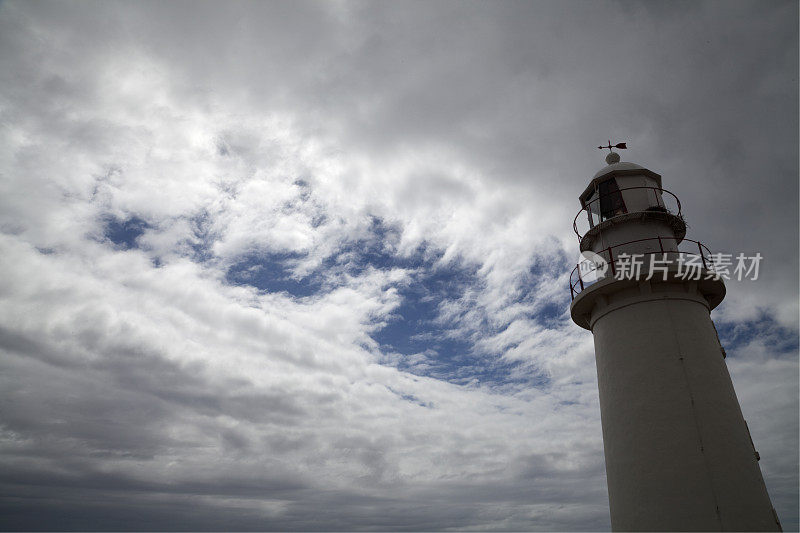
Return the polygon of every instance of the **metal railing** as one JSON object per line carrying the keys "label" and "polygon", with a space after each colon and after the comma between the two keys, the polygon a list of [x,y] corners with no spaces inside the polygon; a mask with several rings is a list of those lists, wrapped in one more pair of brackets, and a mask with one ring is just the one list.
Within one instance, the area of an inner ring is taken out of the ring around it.
{"label": "metal railing", "polygon": [[[625,187],[599,196],[584,206],[576,215],[573,221],[573,228],[578,238],[579,242],[582,241],[587,232],[599,224],[614,217],[603,217],[599,203],[602,199],[615,196],[619,196],[623,198],[622,191],[641,189],[648,189],[653,190],[656,204],[644,210],[626,212],[625,214],[640,212],[663,212],[672,214],[682,218],[680,201],[674,193],[659,187],[651,186],[636,186],[634,187]],[[578,226],[578,219],[584,211],[587,215],[586,221],[589,227],[583,231]],[[674,205],[670,207],[666,205],[663,199],[664,192],[674,200]],[[593,209],[594,203],[599,204]]]}
{"label": "metal railing", "polygon": [[[689,239],[679,239],[675,237],[654,237],[629,241],[612,246],[596,252],[608,265],[612,277],[616,277],[619,266],[619,259],[615,257],[615,250],[628,245],[649,241],[658,241],[659,250],[637,253],[643,256],[658,254],[675,254],[681,259],[685,256],[699,256],[703,269],[714,272],[713,253],[701,242]],[[572,300],[587,287],[596,283],[600,279],[586,280],[581,274],[581,262],[571,272],[569,280],[570,290]],[[664,241],[676,241],[675,250],[664,250]],[[680,250],[681,245],[687,248],[696,248],[696,251]],[[626,261],[630,258],[625,256]]]}

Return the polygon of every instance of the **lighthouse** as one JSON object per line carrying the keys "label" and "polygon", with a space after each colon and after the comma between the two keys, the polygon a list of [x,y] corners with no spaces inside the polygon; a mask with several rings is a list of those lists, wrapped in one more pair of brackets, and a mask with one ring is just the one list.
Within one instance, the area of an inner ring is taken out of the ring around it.
{"label": "lighthouse", "polygon": [[583,256],[589,258],[576,266],[570,278],[571,316],[576,324],[593,332],[612,529],[616,531],[780,531],[780,524],[765,487],[756,452],[737,399],[710,311],[722,302],[726,291],[722,277],[714,269],[713,254],[701,242],[686,238],[686,226],[678,197],[663,188],[661,175],[634,163],[620,161],[619,154],[612,151],[606,156],[606,166],[596,173],[580,196],[581,209],[573,222]]}

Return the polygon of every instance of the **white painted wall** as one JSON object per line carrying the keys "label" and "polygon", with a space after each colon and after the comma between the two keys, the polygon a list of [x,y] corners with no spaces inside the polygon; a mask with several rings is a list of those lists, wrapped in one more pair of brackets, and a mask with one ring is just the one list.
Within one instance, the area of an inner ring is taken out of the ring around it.
{"label": "white painted wall", "polygon": [[658,292],[658,285],[642,284],[640,294],[608,299],[606,304],[596,308],[591,323],[595,345],[612,523],[613,530],[694,531],[706,530],[775,531],[777,526],[752,445],[709,314],[709,309],[701,296],[674,289],[680,285],[670,284],[668,292]]}

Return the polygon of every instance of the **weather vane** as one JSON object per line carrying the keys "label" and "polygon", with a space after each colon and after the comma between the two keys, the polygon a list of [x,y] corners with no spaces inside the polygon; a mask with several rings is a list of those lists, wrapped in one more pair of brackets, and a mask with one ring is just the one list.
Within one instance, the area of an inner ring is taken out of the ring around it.
{"label": "weather vane", "polygon": [[598,149],[603,149],[607,148],[611,152],[612,152],[612,148],[625,149],[627,149],[626,143],[619,143],[615,145],[612,146],[610,140],[608,140],[608,146],[599,146]]}

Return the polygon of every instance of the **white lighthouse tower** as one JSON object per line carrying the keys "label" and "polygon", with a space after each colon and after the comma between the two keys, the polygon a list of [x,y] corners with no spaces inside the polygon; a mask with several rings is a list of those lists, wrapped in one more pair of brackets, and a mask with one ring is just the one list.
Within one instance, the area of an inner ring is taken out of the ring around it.
{"label": "white lighthouse tower", "polygon": [[764,485],[755,450],[739,406],[710,313],[725,298],[725,283],[714,274],[709,250],[698,242],[685,238],[686,227],[677,197],[662,188],[661,176],[639,165],[620,161],[619,154],[611,152],[606,158],[608,165],[596,174],[580,197],[582,209],[574,221],[582,252],[600,255],[599,270],[587,275],[586,263],[575,268],[570,282],[572,295],[571,316],[577,325],[592,331],[594,339],[612,528],[616,531],[779,531],[781,527]]}

